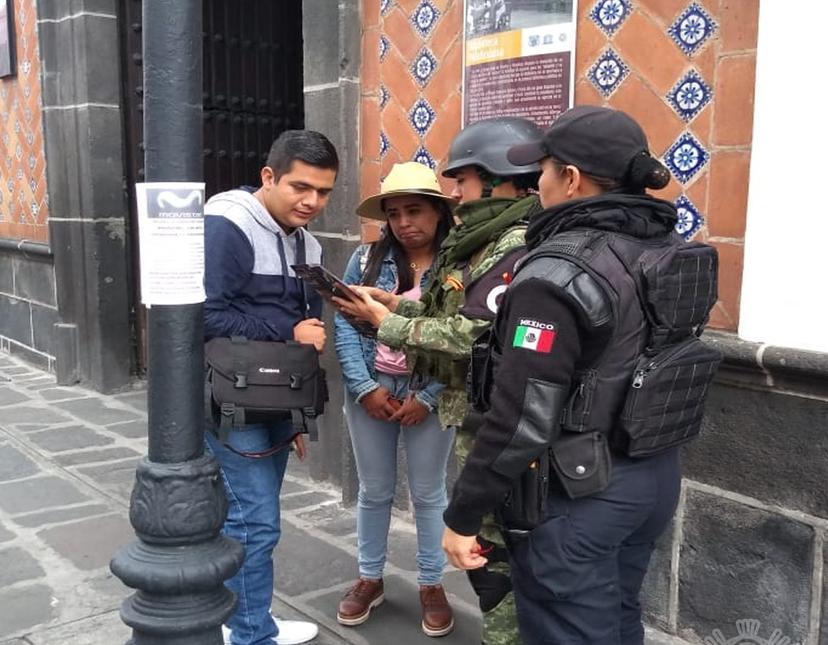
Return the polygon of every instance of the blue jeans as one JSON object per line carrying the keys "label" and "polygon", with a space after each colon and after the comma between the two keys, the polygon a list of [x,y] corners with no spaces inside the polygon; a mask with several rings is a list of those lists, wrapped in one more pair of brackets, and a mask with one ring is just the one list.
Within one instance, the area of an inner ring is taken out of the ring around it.
{"label": "blue jeans", "polygon": [[[287,447],[269,457],[258,459],[244,457],[229,450],[210,432],[205,432],[206,446],[215,456],[220,466],[229,506],[222,533],[239,541],[245,547],[245,556],[241,569],[224,584],[237,595],[238,602],[234,613],[226,623],[231,630],[233,645],[271,645],[278,633],[270,614],[273,591],[273,552],[281,536],[279,495],[289,455]],[[227,443],[237,450],[247,452],[264,451],[290,438],[293,432],[290,420],[282,423],[249,425],[230,431]]]}
{"label": "blue jeans", "polygon": [[[443,430],[435,413],[430,413],[421,424],[409,427],[372,418],[346,389],[344,408],[356,462],[359,484],[357,521],[359,575],[364,578],[377,579],[382,577],[387,551],[387,543],[396,479],[398,437],[402,434],[406,451],[409,485],[417,532],[417,548],[418,584],[435,585],[441,581],[446,560],[441,544],[444,524],[441,516],[447,505],[446,486],[446,468],[454,437],[453,430]],[[407,394],[407,376],[393,376],[380,373],[377,380],[397,398],[404,399]]]}

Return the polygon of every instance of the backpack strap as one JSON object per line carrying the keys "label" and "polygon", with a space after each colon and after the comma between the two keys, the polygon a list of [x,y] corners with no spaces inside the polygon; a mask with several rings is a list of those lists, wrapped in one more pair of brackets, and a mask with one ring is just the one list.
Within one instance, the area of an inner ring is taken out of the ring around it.
{"label": "backpack strap", "polygon": [[[638,301],[647,322],[649,337],[646,351],[656,350],[667,343],[669,335],[669,330],[659,326],[648,303],[646,293],[646,289],[643,282],[643,273],[640,265],[634,268],[632,265],[632,258],[627,257],[624,253],[619,251],[614,245],[609,246],[630,277],[633,281]],[[638,261],[645,252],[638,256],[635,260]]]}

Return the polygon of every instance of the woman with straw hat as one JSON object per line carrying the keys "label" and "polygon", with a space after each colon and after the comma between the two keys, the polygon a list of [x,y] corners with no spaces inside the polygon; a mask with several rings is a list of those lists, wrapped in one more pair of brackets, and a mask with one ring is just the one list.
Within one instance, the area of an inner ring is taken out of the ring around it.
{"label": "woman with straw hat", "polygon": [[[442,513],[446,506],[446,467],[455,434],[442,428],[436,413],[437,395],[442,386],[435,381],[422,385],[416,392],[410,391],[406,355],[360,333],[340,315],[335,316],[335,344],[345,383],[345,411],[359,478],[357,525],[359,578],[338,604],[337,620],[343,625],[356,626],[368,620],[372,608],[383,602],[383,572],[396,478],[397,444],[401,434],[406,448],[409,484],[417,531],[417,560],[423,631],[430,636],[446,636],[453,628],[453,616],[441,584],[446,559],[440,544],[443,528]],[[395,164],[381,186],[381,192],[364,200],[357,209],[358,215],[387,222],[381,237],[376,243],[357,247],[343,275],[345,283],[371,286],[417,300],[429,276],[430,267],[439,247],[453,225],[452,199],[442,194],[435,174],[429,167],[413,162]]]}

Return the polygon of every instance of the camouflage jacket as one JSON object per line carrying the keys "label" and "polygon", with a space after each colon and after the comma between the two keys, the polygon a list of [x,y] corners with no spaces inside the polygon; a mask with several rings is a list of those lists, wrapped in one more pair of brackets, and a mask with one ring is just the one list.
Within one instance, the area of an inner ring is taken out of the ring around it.
{"label": "camouflage jacket", "polygon": [[[460,259],[443,247],[432,270],[432,281],[420,301],[402,301],[394,314],[387,316],[378,330],[378,339],[391,347],[406,349],[414,376],[430,377],[446,385],[438,397],[439,416],[443,425],[460,425],[469,406],[465,386],[472,343],[490,325],[490,321],[465,317],[459,312],[465,301],[464,286],[484,274],[510,251],[523,245],[527,218],[540,209],[537,198],[531,196],[521,199],[481,199],[458,207],[458,213],[462,222],[449,238],[458,246],[475,234],[484,233],[482,243],[468,258]],[[477,227],[465,226],[476,221]]]}

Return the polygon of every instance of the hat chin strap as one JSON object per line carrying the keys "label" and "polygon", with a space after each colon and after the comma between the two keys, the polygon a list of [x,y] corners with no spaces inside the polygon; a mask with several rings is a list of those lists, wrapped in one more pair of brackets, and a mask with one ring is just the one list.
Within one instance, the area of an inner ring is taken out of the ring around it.
{"label": "hat chin strap", "polygon": [[490,198],[495,187],[503,183],[502,179],[491,174],[487,171],[478,167],[477,171],[482,183],[482,188],[481,199]]}

